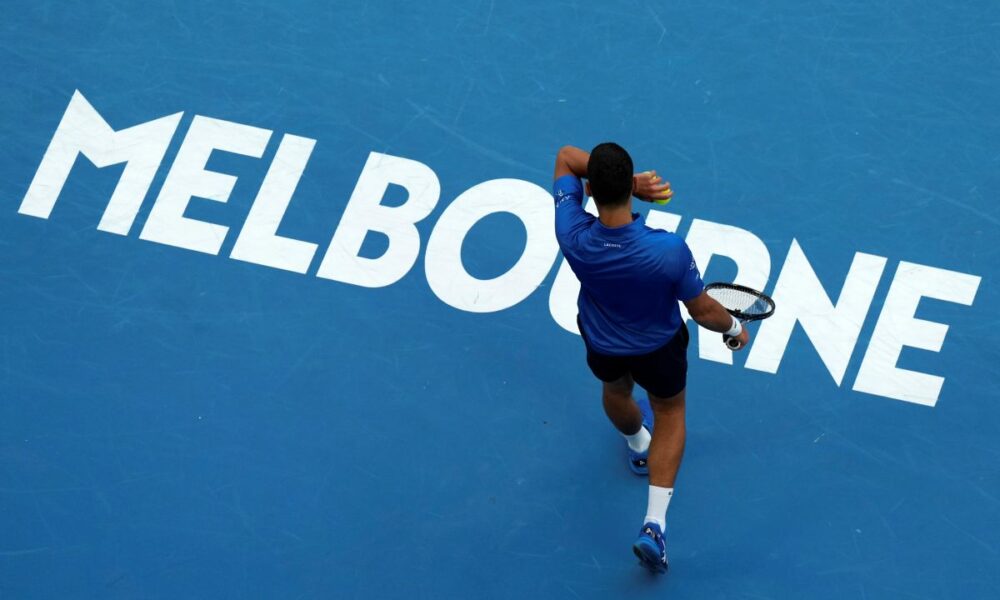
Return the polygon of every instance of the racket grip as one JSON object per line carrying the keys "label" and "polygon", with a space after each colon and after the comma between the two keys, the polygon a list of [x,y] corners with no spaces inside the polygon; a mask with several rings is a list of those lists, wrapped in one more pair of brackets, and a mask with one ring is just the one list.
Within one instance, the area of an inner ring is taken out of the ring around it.
{"label": "racket grip", "polygon": [[735,351],[740,349],[741,345],[738,339],[734,337],[724,335],[723,339],[726,345],[730,350]]}

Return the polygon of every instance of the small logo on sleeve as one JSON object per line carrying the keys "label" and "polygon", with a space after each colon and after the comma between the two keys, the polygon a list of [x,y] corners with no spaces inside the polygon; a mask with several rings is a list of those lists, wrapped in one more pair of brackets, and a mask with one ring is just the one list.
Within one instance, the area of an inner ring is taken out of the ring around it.
{"label": "small logo on sleeve", "polygon": [[556,190],[556,201],[555,203],[557,207],[561,206],[564,202],[570,198],[562,189]]}

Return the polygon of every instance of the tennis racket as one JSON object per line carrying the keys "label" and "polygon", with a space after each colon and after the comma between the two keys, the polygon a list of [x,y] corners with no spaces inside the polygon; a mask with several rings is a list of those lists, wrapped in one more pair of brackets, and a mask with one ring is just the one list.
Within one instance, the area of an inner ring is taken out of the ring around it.
{"label": "tennis racket", "polygon": [[[707,294],[718,302],[734,317],[742,323],[762,320],[771,316],[775,309],[775,303],[771,298],[761,292],[748,287],[736,284],[718,282],[706,285],[704,289]],[[723,335],[723,339],[728,348],[734,351],[740,349],[740,342],[735,338]]]}

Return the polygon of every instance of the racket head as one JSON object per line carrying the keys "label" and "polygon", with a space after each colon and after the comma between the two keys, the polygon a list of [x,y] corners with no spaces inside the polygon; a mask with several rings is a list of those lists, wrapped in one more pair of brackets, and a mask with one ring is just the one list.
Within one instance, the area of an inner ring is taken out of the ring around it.
{"label": "racket head", "polygon": [[768,318],[773,314],[775,307],[774,301],[768,296],[757,290],[737,284],[719,282],[706,285],[703,291],[717,301],[732,315],[742,321],[754,321]]}

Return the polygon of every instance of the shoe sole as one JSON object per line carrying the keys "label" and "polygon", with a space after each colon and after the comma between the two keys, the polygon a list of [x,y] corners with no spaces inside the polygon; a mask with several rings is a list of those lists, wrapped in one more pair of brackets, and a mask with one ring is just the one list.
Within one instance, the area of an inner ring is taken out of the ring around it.
{"label": "shoe sole", "polygon": [[[667,572],[669,566],[661,563],[658,556],[654,557],[646,553],[645,549],[648,545],[637,543],[633,545],[633,551],[640,562],[641,566],[654,573],[662,574]],[[649,550],[657,553],[659,552],[650,547]]]}

